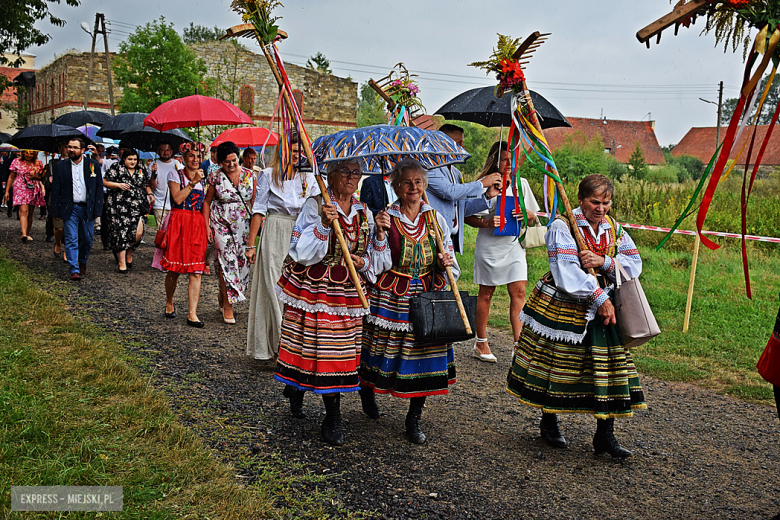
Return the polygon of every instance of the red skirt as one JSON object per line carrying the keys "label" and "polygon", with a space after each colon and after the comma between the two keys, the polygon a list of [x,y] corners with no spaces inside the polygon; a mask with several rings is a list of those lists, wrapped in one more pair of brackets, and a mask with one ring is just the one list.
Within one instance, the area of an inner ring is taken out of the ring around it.
{"label": "red skirt", "polygon": [[206,271],[207,230],[203,216],[200,212],[180,209],[172,209],[166,232],[167,243],[164,255],[160,263],[162,267],[168,271],[182,273],[201,273]]}
{"label": "red skirt", "polygon": [[773,332],[763,353],[757,364],[758,371],[762,378],[768,382],[776,386],[780,386],[780,337],[777,332]]}

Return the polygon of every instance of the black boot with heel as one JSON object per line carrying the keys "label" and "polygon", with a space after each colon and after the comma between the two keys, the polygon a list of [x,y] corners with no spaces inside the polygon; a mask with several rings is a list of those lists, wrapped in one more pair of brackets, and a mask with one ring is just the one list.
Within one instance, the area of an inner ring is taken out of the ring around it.
{"label": "black boot with heel", "polygon": [[616,439],[614,435],[614,419],[597,419],[597,430],[593,440],[593,444],[596,455],[608,454],[615,458],[626,458],[632,456],[632,452],[622,447]]}
{"label": "black boot with heel", "polygon": [[326,410],[326,414],[321,427],[321,433],[324,441],[332,445],[343,446],[344,442],[343,424],[340,412],[340,393],[323,395],[323,400]]}
{"label": "black boot with heel", "polygon": [[302,409],[303,400],[305,392],[302,391],[291,385],[286,385],[282,395],[290,400],[290,411],[293,417],[300,419],[306,418],[306,416]]}
{"label": "black boot with heel", "polygon": [[379,418],[381,414],[375,399],[373,388],[367,387],[360,387],[359,393],[361,398],[362,409],[370,418],[375,420]]}
{"label": "black boot with heel", "polygon": [[540,428],[542,438],[551,446],[557,448],[567,448],[567,443],[560,431],[557,415],[552,413],[543,413]]}
{"label": "black boot with heel", "polygon": [[410,441],[415,444],[422,444],[426,442],[426,437],[422,431],[420,424],[422,411],[425,403],[426,397],[416,397],[410,399],[410,407],[405,421],[406,431]]}

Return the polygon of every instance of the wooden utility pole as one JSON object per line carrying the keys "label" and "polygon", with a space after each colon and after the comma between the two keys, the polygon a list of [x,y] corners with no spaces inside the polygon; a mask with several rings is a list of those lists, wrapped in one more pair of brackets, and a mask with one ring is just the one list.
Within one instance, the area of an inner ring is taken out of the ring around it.
{"label": "wooden utility pole", "polygon": [[93,75],[95,50],[97,35],[102,34],[104,40],[106,64],[106,69],[109,99],[111,115],[115,115],[115,110],[113,94],[113,88],[111,72],[111,62],[109,48],[107,38],[107,34],[104,13],[96,13],[94,28],[92,34],[92,45],[90,55],[89,71],[86,88],[84,106],[84,110],[88,110],[88,106],[90,91]]}
{"label": "wooden utility pole", "polygon": [[721,125],[722,106],[723,98],[723,91],[724,85],[723,81],[720,81],[719,86],[718,110],[717,117],[716,143],[716,150],[720,143],[720,138],[719,140]]}
{"label": "wooden utility pole", "polygon": [[[92,38],[92,44],[91,48],[89,65],[89,69],[85,92],[84,110],[88,110],[88,105],[90,93],[91,84],[93,75],[94,59],[96,40],[98,30],[99,16],[100,15],[96,15],[94,26],[93,30],[91,34]],[[85,30],[88,28],[84,25]]]}
{"label": "wooden utility pole", "polygon": [[107,69],[106,70],[111,116],[115,116],[115,110],[113,94],[113,90],[111,66],[111,61],[108,42],[108,39],[105,21],[104,14],[98,13],[101,24],[101,31],[103,35],[104,41],[106,64]]}

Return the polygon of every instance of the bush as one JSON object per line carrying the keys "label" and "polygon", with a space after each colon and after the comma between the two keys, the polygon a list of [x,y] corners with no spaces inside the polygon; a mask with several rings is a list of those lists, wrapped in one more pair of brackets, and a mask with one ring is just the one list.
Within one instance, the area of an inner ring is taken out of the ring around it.
{"label": "bush", "polygon": [[674,164],[666,164],[668,165],[653,169],[654,168],[649,169],[645,175],[645,180],[656,184],[673,183],[678,183],[682,173],[688,174],[679,166]]}
{"label": "bush", "polygon": [[689,180],[689,179],[696,180],[700,179],[703,174],[705,167],[701,160],[695,157],[687,155],[683,155],[678,157],[673,156],[670,152],[665,150],[664,152],[664,156],[668,165],[674,165],[680,167],[680,172],[678,175],[679,182],[683,182]]}

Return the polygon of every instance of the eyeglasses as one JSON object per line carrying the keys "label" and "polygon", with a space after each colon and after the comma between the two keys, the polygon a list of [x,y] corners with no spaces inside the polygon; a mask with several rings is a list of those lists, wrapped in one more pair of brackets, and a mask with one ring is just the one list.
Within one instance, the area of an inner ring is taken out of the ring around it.
{"label": "eyeglasses", "polygon": [[359,170],[351,170],[345,167],[337,170],[336,171],[340,176],[346,178],[350,177],[358,179],[362,176],[362,172]]}

